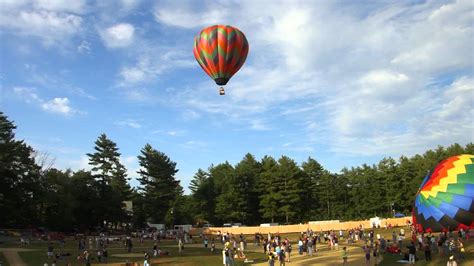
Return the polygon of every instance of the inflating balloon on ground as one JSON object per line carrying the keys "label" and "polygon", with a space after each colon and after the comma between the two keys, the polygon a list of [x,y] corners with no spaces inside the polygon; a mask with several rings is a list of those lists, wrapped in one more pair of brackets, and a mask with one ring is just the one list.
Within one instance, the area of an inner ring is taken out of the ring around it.
{"label": "inflating balloon on ground", "polygon": [[413,212],[413,220],[415,225],[419,231],[434,232],[453,230],[458,230],[462,228],[474,228],[474,155],[465,154],[451,157],[438,164],[432,173],[426,176],[417,192]]}

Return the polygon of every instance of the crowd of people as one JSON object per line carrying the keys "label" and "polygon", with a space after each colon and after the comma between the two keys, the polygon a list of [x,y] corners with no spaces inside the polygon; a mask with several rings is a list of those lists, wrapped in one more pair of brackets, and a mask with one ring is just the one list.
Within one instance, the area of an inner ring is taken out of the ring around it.
{"label": "crowd of people", "polygon": [[[366,265],[377,265],[380,260],[380,254],[391,253],[400,255],[400,262],[414,264],[420,260],[431,261],[433,255],[446,259],[449,266],[455,266],[460,261],[465,260],[465,244],[470,238],[472,231],[462,229],[458,231],[449,230],[445,232],[437,234],[416,232],[415,227],[411,227],[411,234],[406,235],[403,227],[398,230],[386,227],[391,233],[391,237],[383,237],[389,235],[387,231],[381,235],[382,231],[376,231],[375,228],[365,229],[361,226],[347,230],[333,230],[316,232],[308,228],[305,232],[301,232],[296,240],[292,243],[288,237],[282,236],[278,233],[274,234],[268,234],[254,233],[254,246],[261,246],[269,266],[284,265],[292,260],[292,251],[301,256],[313,256],[318,254],[323,246],[325,250],[340,251],[342,265],[348,265],[349,251],[355,252],[362,247]],[[234,265],[236,259],[247,259],[245,252],[247,248],[247,239],[243,234],[235,235],[231,233],[218,231],[216,235],[199,235],[205,249],[213,253],[217,252],[216,243],[220,243],[222,247],[222,259],[223,265],[228,266]],[[109,237],[102,234],[95,237],[84,237],[78,239],[78,250],[77,261],[85,265],[91,265],[92,261],[107,263],[109,255],[107,247],[111,241]],[[144,265],[148,265],[151,258],[170,254],[158,248],[159,239],[157,235],[152,238],[152,250],[144,253]],[[184,244],[195,243],[192,234],[183,231],[175,234],[175,240],[178,246],[178,253],[184,252]],[[143,250],[143,238],[133,239],[129,236],[118,239],[128,253],[133,252],[134,241],[139,241],[140,250]],[[50,240],[47,250],[48,259],[55,261],[63,256],[70,256],[70,254],[61,254],[55,251]],[[64,239],[61,245],[65,244]]]}

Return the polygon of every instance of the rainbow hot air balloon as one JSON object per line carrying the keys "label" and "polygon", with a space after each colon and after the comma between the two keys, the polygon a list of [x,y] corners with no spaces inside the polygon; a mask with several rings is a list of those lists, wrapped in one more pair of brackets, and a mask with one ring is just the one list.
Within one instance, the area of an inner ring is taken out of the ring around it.
{"label": "rainbow hot air balloon", "polygon": [[417,192],[413,212],[413,220],[415,225],[419,231],[432,232],[436,232],[445,231],[450,229],[455,230],[462,228],[474,228],[474,155],[469,155],[465,154],[451,157],[438,164],[432,173],[426,176]]}
{"label": "rainbow hot air balloon", "polygon": [[[204,71],[220,86],[226,85],[230,78],[241,68],[245,61],[249,50],[249,46],[245,35],[238,29],[234,27],[226,25],[214,25],[204,29],[195,37],[193,53],[196,59]],[[220,92],[221,96],[225,94],[223,87],[221,87]]]}

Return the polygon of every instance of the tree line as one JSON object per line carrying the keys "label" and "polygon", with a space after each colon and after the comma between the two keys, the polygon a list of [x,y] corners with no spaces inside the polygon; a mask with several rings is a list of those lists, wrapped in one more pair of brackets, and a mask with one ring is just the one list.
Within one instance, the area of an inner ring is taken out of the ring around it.
{"label": "tree line", "polygon": [[246,154],[243,159],[234,166],[227,162],[210,166],[207,171],[199,169],[191,181],[190,188],[195,220],[217,224],[237,222],[249,225],[272,222],[283,224],[323,220],[354,220],[367,219],[375,216],[390,217],[399,212],[410,216],[415,195],[424,177],[441,161],[452,156],[462,154],[474,154],[474,145],[470,143],[463,147],[457,143],[446,148],[439,146],[434,150],[428,150],[423,154],[410,157],[402,156],[396,160],[392,158],[385,158],[373,165],[364,164],[356,167],[344,168],[338,173],[332,173],[311,157],[299,165],[289,157],[283,156],[277,160],[268,155],[257,161],[252,154]]}
{"label": "tree line", "polygon": [[[389,217],[395,212],[410,213],[415,195],[422,180],[439,162],[451,156],[465,153],[474,155],[474,144],[470,143],[463,147],[456,143],[448,147],[439,147],[411,157],[385,158],[376,164],[345,168],[338,173],[331,173],[316,160],[310,157],[300,164],[285,155],[277,159],[267,155],[258,160],[249,152],[236,165],[226,162],[209,166],[206,170],[198,169],[189,185],[190,195],[185,195],[182,186],[175,176],[178,171],[177,164],[165,154],[146,143],[137,156],[140,166],[138,181],[140,185],[134,188],[130,187],[126,168],[120,161],[119,147],[104,134],[100,135],[87,155],[92,169],[75,171],[55,169],[47,156],[36,151],[24,141],[15,139],[15,125],[0,111],[0,214],[0,228],[22,228],[43,226],[53,230],[68,231],[106,228],[144,228],[147,222],[172,224],[201,224],[210,223],[216,225],[233,222],[249,225],[272,222],[285,223],[297,223],[318,220],[343,220],[366,219],[374,216]],[[126,201],[133,202],[133,211],[129,212],[124,206]]]}

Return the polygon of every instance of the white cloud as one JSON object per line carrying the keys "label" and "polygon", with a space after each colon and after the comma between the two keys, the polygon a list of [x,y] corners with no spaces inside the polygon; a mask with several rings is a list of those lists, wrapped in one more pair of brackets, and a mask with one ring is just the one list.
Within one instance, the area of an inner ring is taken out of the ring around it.
{"label": "white cloud", "polygon": [[93,168],[91,167],[93,166],[89,165],[89,157],[85,155],[81,155],[79,159],[76,159],[64,161],[60,161],[58,162],[60,167],[63,169],[71,168],[73,171],[84,170],[89,171]]}
{"label": "white cloud", "polygon": [[140,123],[132,119],[125,119],[127,120],[117,121],[115,124],[122,127],[129,127],[137,129],[141,128],[143,126]]}
{"label": "white cloud", "polygon": [[197,112],[196,111],[187,109],[188,110],[184,110],[182,114],[182,118],[185,120],[192,120],[197,119],[201,117],[201,115]]}
{"label": "white cloud", "polygon": [[120,23],[105,29],[100,32],[100,34],[105,45],[110,48],[121,48],[126,47],[133,43],[135,29],[133,25],[128,23]]}
{"label": "white cloud", "polygon": [[68,13],[60,13],[52,11],[42,10],[4,10],[2,9],[0,13],[0,28],[6,29],[9,33],[17,35],[35,37],[40,39],[45,46],[60,45],[66,43],[81,31],[82,23],[82,17]]}
{"label": "white cloud", "polygon": [[86,53],[86,54],[90,53],[91,50],[90,43],[86,41],[82,41],[80,45],[77,47],[77,51],[80,53]]}
{"label": "white cloud", "polygon": [[72,1],[66,0],[36,0],[32,2],[34,2],[34,6],[39,9],[50,10],[48,11],[65,12],[69,12],[76,13],[80,14],[84,12],[86,7],[86,1],[82,0],[76,0]]}
{"label": "white cloud", "polygon": [[189,150],[193,150],[208,151],[208,145],[206,142],[197,140],[191,140],[180,144],[179,145],[181,148]]}
{"label": "white cloud", "polygon": [[253,119],[249,121],[250,123],[250,129],[260,131],[266,131],[271,130],[271,127],[264,122],[264,121],[257,119]]}
{"label": "white cloud", "polygon": [[42,102],[42,100],[38,95],[35,88],[21,87],[14,87],[13,90],[14,94],[18,95],[18,96],[22,97],[22,99],[28,103],[35,103]]}
{"label": "white cloud", "polygon": [[55,98],[51,100],[43,103],[42,105],[41,103],[41,108],[46,111],[66,115],[72,114],[73,110],[70,106],[70,103],[68,98]]}
{"label": "white cloud", "polygon": [[55,113],[63,115],[70,115],[74,114],[83,113],[74,109],[70,106],[70,100],[66,97],[57,97],[50,100],[46,100],[40,97],[37,93],[35,88],[23,87],[13,87],[13,93],[27,103],[39,106],[43,110],[48,112]]}
{"label": "white cloud", "polygon": [[202,6],[200,7],[192,6],[192,1],[180,1],[179,3],[175,1],[163,1],[157,3],[154,10],[154,14],[156,21],[166,24],[179,27],[190,28],[200,27],[206,25],[220,24],[228,18],[230,10],[219,3],[215,2],[209,5],[205,5],[202,10],[195,12],[197,8],[202,8]]}
{"label": "white cloud", "polygon": [[118,83],[121,86],[132,86],[139,83],[145,83],[151,81],[155,81],[159,75],[163,74],[168,71],[176,70],[182,68],[187,68],[195,65],[194,62],[187,59],[187,53],[179,49],[176,50],[171,47],[152,47],[151,45],[145,44],[145,49],[141,51],[135,64],[131,66],[123,66],[119,73],[120,79]]}

